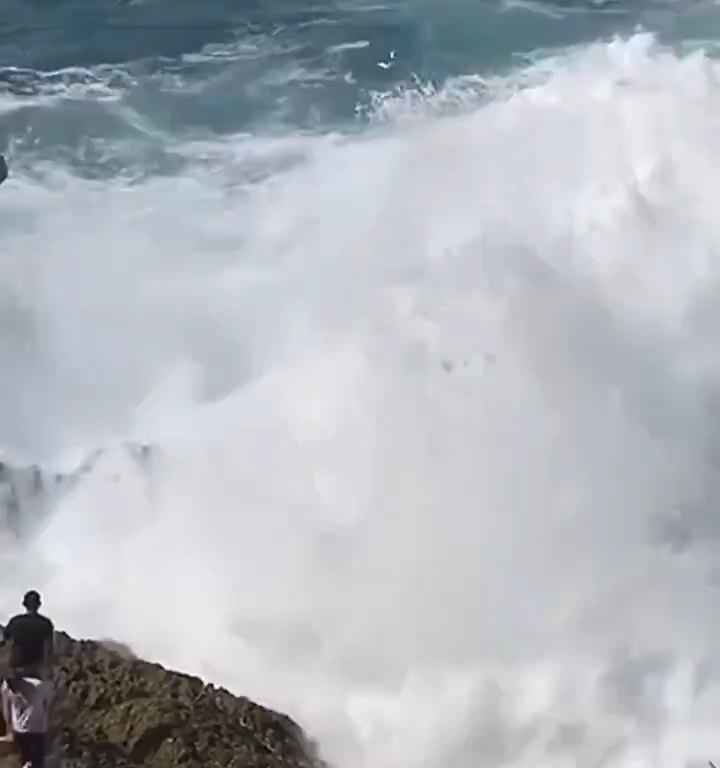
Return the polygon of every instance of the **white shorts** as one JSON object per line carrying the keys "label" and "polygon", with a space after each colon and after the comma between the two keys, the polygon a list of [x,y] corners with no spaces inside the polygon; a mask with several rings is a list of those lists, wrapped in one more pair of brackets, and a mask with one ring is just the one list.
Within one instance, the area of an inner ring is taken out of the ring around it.
{"label": "white shorts", "polygon": [[0,687],[0,697],[2,701],[2,711],[7,724],[15,733],[46,733],[48,729],[49,710],[53,694],[53,685],[48,681],[30,677],[13,677],[3,681]]}

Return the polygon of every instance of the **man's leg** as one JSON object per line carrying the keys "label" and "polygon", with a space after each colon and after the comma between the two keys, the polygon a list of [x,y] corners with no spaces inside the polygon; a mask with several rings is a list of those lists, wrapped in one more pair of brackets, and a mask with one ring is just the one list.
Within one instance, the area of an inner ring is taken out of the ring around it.
{"label": "man's leg", "polygon": [[46,748],[46,735],[35,733],[16,733],[15,738],[21,761],[23,768],[44,768]]}
{"label": "man's leg", "polygon": [[0,712],[4,725],[5,733],[8,734],[12,731],[12,726],[10,706],[10,699],[11,693],[4,684],[0,692]]}
{"label": "man's leg", "polygon": [[17,750],[19,755],[22,768],[29,768],[32,764],[31,741],[28,737],[29,735],[25,733],[15,733],[14,737]]}
{"label": "man's leg", "polygon": [[43,733],[35,733],[31,735],[33,740],[32,753],[32,768],[44,768],[47,748],[47,735]]}

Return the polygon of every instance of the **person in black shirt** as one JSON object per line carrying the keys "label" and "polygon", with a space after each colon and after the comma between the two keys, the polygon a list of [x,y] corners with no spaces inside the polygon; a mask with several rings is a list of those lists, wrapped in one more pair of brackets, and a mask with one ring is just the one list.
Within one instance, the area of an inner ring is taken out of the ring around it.
{"label": "person in black shirt", "polygon": [[27,613],[14,616],[5,628],[3,641],[11,643],[10,660],[10,667],[17,673],[29,671],[40,672],[50,660],[53,650],[54,627],[52,622],[46,617],[40,614],[41,598],[38,592],[31,590],[24,595],[23,603]]}

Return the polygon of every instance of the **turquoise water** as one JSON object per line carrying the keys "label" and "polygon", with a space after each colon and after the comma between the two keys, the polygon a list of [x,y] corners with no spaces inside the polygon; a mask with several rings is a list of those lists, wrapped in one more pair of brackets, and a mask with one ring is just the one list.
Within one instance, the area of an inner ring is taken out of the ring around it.
{"label": "turquoise water", "polygon": [[[40,158],[65,162],[76,173],[92,176],[124,173],[179,173],[183,165],[171,142],[186,138],[227,136],[244,130],[264,134],[363,130],[372,96],[421,83],[442,87],[448,78],[472,74],[504,73],[519,65],[529,53],[631,34],[638,26],[671,43],[711,39],[719,21],[713,5],[705,3],[684,4],[661,2],[542,3],[431,1],[372,3],[216,2],[9,2],[0,27],[0,94],[3,100],[0,146],[7,147],[20,174]],[[393,50],[396,54],[389,69],[381,66]]]}

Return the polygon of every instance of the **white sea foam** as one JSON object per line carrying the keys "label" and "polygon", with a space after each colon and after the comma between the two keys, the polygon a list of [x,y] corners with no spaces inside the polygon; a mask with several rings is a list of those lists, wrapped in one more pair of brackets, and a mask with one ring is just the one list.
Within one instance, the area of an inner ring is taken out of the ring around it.
{"label": "white sea foam", "polygon": [[[672,767],[712,758],[717,747],[717,630],[718,350],[720,95],[717,66],[697,53],[681,59],[641,36],[569,51],[472,95],[459,115],[441,118],[431,107],[448,92],[384,100],[385,122],[357,140],[302,137],[271,177],[233,193],[217,170],[126,187],[65,176],[59,168],[42,188],[21,177],[7,183],[0,212],[0,351],[4,444],[52,464],[102,445],[108,449],[91,474],[59,505],[27,551],[0,580],[0,606],[9,611],[31,578],[47,595],[47,610],[70,632],[126,640],[138,653],[206,676],[294,715],[342,768],[606,765]],[[117,446],[129,438],[154,444],[149,463],[137,463]],[[231,165],[273,153],[269,139],[253,154],[243,136]]]}

